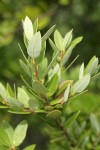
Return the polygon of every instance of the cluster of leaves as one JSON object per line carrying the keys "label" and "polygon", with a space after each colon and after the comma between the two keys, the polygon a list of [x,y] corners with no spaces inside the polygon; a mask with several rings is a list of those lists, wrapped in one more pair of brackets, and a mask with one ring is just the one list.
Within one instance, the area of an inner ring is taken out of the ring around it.
{"label": "cluster of leaves", "polygon": [[38,30],[38,19],[35,20],[33,26],[31,20],[26,16],[25,20],[23,21],[24,35],[24,41],[27,51],[28,57],[25,56],[21,48],[20,46],[20,48],[22,53],[25,60],[25,62],[21,60],[20,61],[21,66],[27,75],[28,75],[27,80],[22,76],[22,78],[26,86],[19,87],[18,86],[17,91],[15,85],[14,88],[14,92],[12,89],[9,84],[7,84],[7,88],[4,87],[2,83],[0,83],[0,90],[1,100],[0,100],[2,104],[0,107],[5,108],[9,111],[13,113],[44,113],[48,116],[52,116],[54,114],[61,114],[60,110],[66,102],[78,94],[82,93],[85,90],[89,83],[91,77],[94,78],[99,69],[98,60],[95,56],[92,58],[84,70],[84,63],[82,63],[82,64],[79,71],[79,79],[74,84],[74,81],[69,79],[64,80],[62,77],[63,73],[67,70],[65,69],[64,71],[63,67],[66,63],[70,57],[74,47],[82,40],[82,37],[79,37],[73,40],[72,39],[72,30],[67,33],[64,38],[61,35],[57,29],[54,33],[54,43],[50,38],[49,41],[51,46],[54,52],[53,53],[52,59],[50,63],[48,65],[48,60],[45,54],[46,48],[46,41],[54,30],[55,26],[53,26],[47,31],[43,37],[41,35],[40,31],[36,31]]}
{"label": "cluster of leaves", "polygon": [[[99,75],[99,71],[100,67],[98,58],[95,56],[90,60],[86,67],[84,67],[84,62],[80,67],[79,71],[78,80],[74,81],[70,79],[63,79],[63,75],[67,70],[74,62],[77,58],[76,57],[66,69],[65,65],[69,59],[75,46],[82,40],[82,37],[79,37],[73,40],[72,37],[72,30],[70,31],[63,37],[58,30],[55,30],[54,35],[54,41],[50,39],[49,37],[53,31],[55,27],[55,25],[50,28],[43,37],[38,29],[38,19],[35,20],[33,25],[30,19],[26,16],[25,20],[22,21],[23,25],[24,33],[24,41],[28,56],[25,55],[20,45],[19,46],[25,60],[20,60],[20,64],[25,73],[26,73],[27,77],[21,76],[26,86],[18,87],[17,89],[14,85],[14,91],[8,83],[6,87],[0,82],[0,108],[2,108],[9,112],[19,114],[38,114],[47,122],[52,126],[58,125],[63,131],[66,134],[67,138],[70,138],[69,135],[65,129],[65,125],[67,127],[71,125],[77,117],[79,115],[79,111],[73,112],[67,118],[63,114],[63,109],[69,100],[85,92],[88,85],[91,79],[96,77]],[[52,60],[49,62],[46,56],[46,40],[49,38],[49,42],[53,50]],[[8,146],[20,146],[13,143]],[[60,124],[63,120],[64,127]],[[4,145],[7,146],[9,145]]]}
{"label": "cluster of leaves", "polygon": [[[14,130],[11,125],[7,122],[3,121],[1,125],[0,126],[0,149],[3,150],[14,150],[18,148],[16,147],[20,147],[19,146],[23,141],[25,138],[27,130],[28,125],[26,121],[25,120],[21,122],[20,122]],[[22,150],[33,150],[35,147],[35,145],[31,145],[27,147]]]}

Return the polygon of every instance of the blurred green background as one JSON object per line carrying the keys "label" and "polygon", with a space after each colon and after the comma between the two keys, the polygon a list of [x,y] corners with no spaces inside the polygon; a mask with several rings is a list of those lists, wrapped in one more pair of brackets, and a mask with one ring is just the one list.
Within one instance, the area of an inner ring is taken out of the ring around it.
{"label": "blurred green background", "polygon": [[[75,37],[83,35],[84,39],[75,49],[69,63],[79,54],[80,56],[73,66],[71,70],[67,74],[68,78],[76,79],[77,75],[78,66],[84,61],[86,65],[89,60],[90,60],[92,56],[96,55],[100,60],[100,1],[98,0],[40,0],[0,0],[0,80],[4,83],[9,82],[12,86],[15,82],[15,84],[20,86],[22,82],[21,83],[20,74],[22,73],[21,68],[19,64],[19,59],[21,59],[22,55],[17,44],[20,43],[26,52],[23,42],[23,38],[22,19],[24,19],[26,15],[33,21],[38,17],[39,19],[39,28],[42,30],[42,34],[46,32],[53,24],[56,24],[57,29],[64,35],[68,31],[73,28],[74,29],[73,36]],[[49,137],[44,134],[42,130],[43,123],[40,123],[40,127],[36,125],[41,121],[35,116],[22,116],[7,114],[3,111],[0,111],[1,120],[5,119],[8,120],[15,125],[23,118],[28,120],[29,124],[29,129],[28,134],[25,145],[27,144],[36,143],[38,146],[37,150],[41,149],[46,149],[47,142]],[[70,103],[69,106],[68,111],[79,109],[84,113],[88,114],[92,112],[100,115],[99,107],[100,109],[100,77],[98,79],[92,82],[89,87],[89,92],[81,96],[77,97],[75,101]],[[47,50],[50,54],[51,49],[48,42],[47,45]]]}

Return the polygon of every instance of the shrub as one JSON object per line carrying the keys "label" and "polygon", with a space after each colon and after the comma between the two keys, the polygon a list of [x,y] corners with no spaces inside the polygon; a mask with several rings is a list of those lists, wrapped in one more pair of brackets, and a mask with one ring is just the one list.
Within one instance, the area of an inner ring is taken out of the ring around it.
{"label": "shrub", "polygon": [[[75,149],[81,148],[85,148],[87,143],[89,142],[88,146],[90,149],[92,145],[97,146],[99,141],[95,140],[98,136],[100,132],[99,125],[98,121],[94,115],[90,116],[91,123],[94,130],[94,134],[96,134],[96,138],[93,134],[93,139],[89,139],[88,134],[92,134],[84,131],[85,125],[86,127],[86,122],[84,122],[79,126],[76,120],[80,112],[80,111],[71,112],[70,114],[67,114],[66,109],[68,102],[72,100],[75,97],[87,91],[86,89],[91,80],[96,78],[99,74],[99,69],[100,67],[98,57],[94,56],[85,67],[83,62],[81,66],[80,65],[78,80],[73,82],[73,79],[67,79],[65,75],[67,71],[75,61],[78,56],[72,61],[70,65],[66,69],[66,64],[71,56],[72,52],[75,47],[82,39],[82,37],[79,37],[72,40],[72,34],[73,30],[69,31],[63,38],[58,30],[55,30],[54,35],[54,41],[50,39],[49,37],[51,34],[55,28],[55,25],[50,28],[43,37],[38,29],[38,19],[35,20],[33,26],[30,19],[26,16],[25,20],[22,21],[23,25],[24,33],[24,41],[28,56],[25,55],[20,45],[19,46],[23,56],[24,60],[20,60],[20,64],[26,75],[20,75],[25,85],[16,88],[14,84],[14,90],[8,83],[6,87],[0,82],[0,108],[4,109],[8,112],[16,114],[27,114],[25,115],[34,114],[38,114],[44,121],[48,122],[49,125],[46,131],[51,137],[51,142],[54,142],[58,144],[58,149],[64,149],[66,146],[66,149]],[[2,150],[8,149],[13,150],[17,149],[17,148],[23,141],[25,137],[27,128],[27,121],[22,121],[13,131],[12,127],[6,122],[2,122],[0,129],[0,146]],[[53,53],[50,63],[46,54],[46,42],[48,38],[49,38],[49,42],[53,51]],[[23,150],[33,150],[35,147],[35,145],[31,145]],[[54,143],[53,145],[48,146],[48,149],[55,147]],[[80,137],[79,143],[75,140]]]}

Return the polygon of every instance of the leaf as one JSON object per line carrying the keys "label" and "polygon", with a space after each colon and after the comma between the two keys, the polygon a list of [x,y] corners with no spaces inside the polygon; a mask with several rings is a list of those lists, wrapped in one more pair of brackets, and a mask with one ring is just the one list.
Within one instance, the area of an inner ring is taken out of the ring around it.
{"label": "leaf", "polygon": [[23,88],[19,88],[18,86],[18,90],[17,97],[20,102],[24,104],[24,107],[28,108],[29,107],[28,103],[29,99],[29,97],[25,90]]}
{"label": "leaf", "polygon": [[61,66],[63,66],[69,59],[72,53],[73,48],[82,40],[82,37],[79,37],[74,40],[72,42],[70,46],[66,52],[61,62]]}
{"label": "leaf", "polygon": [[19,60],[20,62],[20,64],[25,73],[30,77],[33,76],[30,74],[32,74],[28,66],[21,60]]}
{"label": "leaf", "polygon": [[13,129],[10,125],[9,123],[8,125],[8,123],[4,121],[4,123],[3,121],[0,127],[0,142],[2,145],[11,147],[12,145]]}
{"label": "leaf", "polygon": [[15,94],[11,87],[9,83],[7,83],[7,92],[9,96],[14,97],[15,95]]}
{"label": "leaf", "polygon": [[45,34],[42,38],[42,43],[44,43],[49,37],[53,31],[55,27],[55,25],[51,27]]}
{"label": "leaf", "polygon": [[84,72],[84,64],[83,62],[80,68],[79,75],[79,80],[83,78]]}
{"label": "leaf", "polygon": [[26,37],[28,40],[29,42],[32,38],[34,33],[33,32],[33,26],[31,20],[30,21],[29,17],[26,16],[24,21],[23,22],[23,26],[24,32],[26,36]]}
{"label": "leaf", "polygon": [[48,118],[53,118],[54,119],[58,118],[61,114],[61,111],[57,110],[54,110],[50,112],[46,115]]}
{"label": "leaf", "polygon": [[72,87],[73,94],[74,93],[79,93],[83,91],[88,85],[90,81],[90,74],[85,74],[87,75],[83,76],[83,78],[77,81]]}
{"label": "leaf", "polygon": [[70,91],[70,84],[68,84],[68,86],[65,91],[64,94],[64,101],[65,103],[68,99],[68,98]]}
{"label": "leaf", "polygon": [[48,94],[48,96],[52,96],[56,91],[58,87],[58,77],[57,72],[51,79],[48,83],[47,86],[46,86],[49,91]]}
{"label": "leaf", "polygon": [[2,98],[6,99],[8,95],[7,96],[7,92],[3,84],[1,82],[0,85],[0,94]]}
{"label": "leaf", "polygon": [[38,56],[35,60],[37,64],[40,64],[44,58],[45,56],[46,44],[46,42],[45,42],[41,44],[43,45],[42,46],[41,51],[39,57]]}
{"label": "leaf", "polygon": [[23,141],[25,138],[28,126],[27,122],[25,121],[23,121],[19,123],[15,129],[13,137],[13,143],[15,147],[16,145],[16,147],[20,145]]}
{"label": "leaf", "polygon": [[63,39],[59,31],[57,29],[54,33],[54,41],[56,45],[59,50],[63,50],[62,44],[63,40]]}
{"label": "leaf", "polygon": [[26,49],[28,46],[28,41],[24,33],[23,36],[24,42]]}
{"label": "leaf", "polygon": [[41,50],[41,36],[40,32],[37,32],[32,38],[29,42],[29,44],[27,50],[28,55],[33,58],[37,58],[40,54]]}
{"label": "leaf", "polygon": [[48,90],[43,84],[38,81],[34,81],[32,85],[33,89],[33,91],[39,94],[47,96],[46,95],[48,94]]}
{"label": "leaf", "polygon": [[53,66],[56,60],[60,53],[60,51],[58,51],[52,60],[47,68],[43,74],[43,77],[45,77]]}
{"label": "leaf", "polygon": [[94,114],[91,114],[90,116],[91,126],[94,133],[99,135],[100,131],[100,126],[98,121]]}
{"label": "leaf", "polygon": [[78,116],[80,112],[81,111],[76,111],[71,113],[66,117],[67,119],[64,124],[64,127],[68,127],[67,128],[72,126],[74,122]]}
{"label": "leaf", "polygon": [[39,100],[35,98],[34,99],[30,99],[28,103],[29,103],[29,108],[34,111],[40,110],[43,106],[43,105],[42,101]]}
{"label": "leaf", "polygon": [[20,110],[24,108],[24,106],[21,102],[16,99],[11,97],[7,97],[6,100],[10,106],[11,108],[16,110],[16,109]]}
{"label": "leaf", "polygon": [[49,42],[52,48],[55,52],[59,51],[59,50],[50,38],[49,37]]}
{"label": "leaf", "polygon": [[[63,92],[68,85],[69,81],[70,80],[67,80],[63,81],[59,87],[55,96],[57,97],[58,96]],[[70,82],[72,82],[71,79]]]}
{"label": "leaf", "polygon": [[34,28],[34,34],[37,32],[38,28],[38,17],[34,22],[33,26]]}
{"label": "leaf", "polygon": [[63,43],[62,44],[64,49],[65,49],[70,45],[72,38],[72,34],[73,28],[72,30],[68,32],[65,36],[63,40]]}
{"label": "leaf", "polygon": [[97,60],[99,59],[94,56],[90,61],[87,66],[85,71],[86,73],[90,73],[92,76],[94,74],[97,68],[99,60]]}
{"label": "leaf", "polygon": [[50,101],[50,105],[54,105],[59,104],[61,103],[63,99],[62,98],[58,98],[60,99],[57,99]]}
{"label": "leaf", "polygon": [[29,146],[28,146],[22,150],[34,150],[36,146],[37,145],[33,144]]}

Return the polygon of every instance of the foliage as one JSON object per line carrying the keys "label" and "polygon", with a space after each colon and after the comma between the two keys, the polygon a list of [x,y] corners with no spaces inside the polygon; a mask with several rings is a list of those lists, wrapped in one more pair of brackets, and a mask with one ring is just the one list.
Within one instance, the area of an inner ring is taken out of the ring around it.
{"label": "foliage", "polygon": [[[22,53],[24,60],[20,60],[20,63],[25,75],[20,75],[25,85],[21,87],[15,87],[15,85],[13,90],[8,83],[6,87],[0,82],[0,108],[4,109],[8,112],[16,114],[36,114],[49,124],[51,129],[55,130],[54,135],[49,133],[52,139],[51,142],[59,142],[61,148],[66,147],[73,150],[76,144],[76,148],[86,148],[93,146],[97,147],[100,141],[96,140],[96,144],[93,145],[94,141],[99,135],[99,123],[93,114],[90,117],[91,125],[94,130],[94,133],[97,133],[95,138],[93,134],[93,139],[92,144],[91,142],[90,133],[87,135],[88,132],[83,134],[85,123],[80,125],[83,126],[78,128],[78,124],[76,120],[80,112],[79,110],[71,112],[67,115],[66,108],[69,102],[77,96],[87,91],[86,89],[91,80],[96,78],[99,74],[99,69],[100,69],[98,57],[94,56],[85,67],[83,62],[78,72],[78,76],[76,82],[72,79],[63,77],[66,72],[66,68],[65,66],[71,55],[75,47],[82,39],[82,37],[75,38],[73,41],[72,37],[73,37],[72,30],[70,31],[63,37],[58,30],[55,30],[54,35],[54,41],[50,39],[49,37],[51,34],[54,30],[55,26],[53,26],[42,36],[40,31],[38,31],[38,18],[34,22],[33,24],[27,15],[23,21],[22,20],[24,32],[24,42],[27,53],[27,57],[24,53],[19,43],[19,47]],[[1,146],[7,146],[11,149],[15,150],[17,146],[19,146],[22,142],[25,137],[25,133],[27,128],[27,122],[21,122],[13,132],[13,130],[8,133],[9,128],[12,128],[7,123],[7,132],[4,124],[0,127],[4,129],[5,134],[10,134],[7,137],[9,142],[6,144],[1,141]],[[46,53],[46,42],[48,38],[49,38],[49,42],[53,50],[53,54],[50,63],[48,60]],[[77,136],[80,137],[80,142],[78,146],[75,141]],[[74,133],[74,126],[76,126],[76,129],[81,131]],[[27,148],[25,148],[30,150],[33,149],[34,145]],[[20,138],[19,134],[22,130],[23,132]],[[70,65],[74,64],[75,58]],[[89,146],[87,147],[87,143],[89,140]],[[51,131],[48,127],[47,130]],[[66,138],[68,142],[66,142]],[[24,126],[21,125],[24,124]],[[1,134],[2,137],[2,131]]]}

